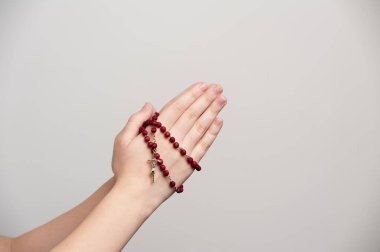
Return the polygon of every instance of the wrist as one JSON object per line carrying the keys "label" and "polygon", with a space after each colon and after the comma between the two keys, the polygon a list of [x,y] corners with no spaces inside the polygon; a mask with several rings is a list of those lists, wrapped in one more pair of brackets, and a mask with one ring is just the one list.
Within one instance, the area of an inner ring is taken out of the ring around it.
{"label": "wrist", "polygon": [[124,196],[123,198],[128,202],[132,201],[140,207],[142,213],[148,217],[150,215],[163,203],[164,199],[155,194],[149,187],[143,187],[140,185],[136,185],[129,181],[129,182],[118,180],[116,180],[115,184],[112,190]]}

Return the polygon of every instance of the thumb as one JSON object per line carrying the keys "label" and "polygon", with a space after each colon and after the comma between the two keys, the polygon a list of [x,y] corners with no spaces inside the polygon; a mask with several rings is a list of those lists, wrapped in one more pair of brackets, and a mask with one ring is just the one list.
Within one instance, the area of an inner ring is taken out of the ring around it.
{"label": "thumb", "polygon": [[141,126],[144,121],[150,118],[153,114],[155,110],[153,106],[148,102],[147,101],[141,109],[130,116],[127,123],[121,133],[122,133],[123,140],[128,144],[132,139],[138,135],[140,126]]}

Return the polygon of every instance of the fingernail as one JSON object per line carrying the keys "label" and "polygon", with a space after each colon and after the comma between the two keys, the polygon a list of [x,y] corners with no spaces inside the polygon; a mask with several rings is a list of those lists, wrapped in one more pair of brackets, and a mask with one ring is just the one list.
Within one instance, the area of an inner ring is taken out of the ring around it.
{"label": "fingernail", "polygon": [[219,94],[222,93],[223,89],[220,85],[216,85],[215,87],[214,85],[214,89],[215,93]]}
{"label": "fingernail", "polygon": [[207,89],[207,85],[204,83],[202,83],[199,87],[202,91],[206,91]]}
{"label": "fingernail", "polygon": [[216,121],[215,121],[217,125],[221,125],[223,121],[221,118],[216,118]]}
{"label": "fingernail", "polygon": [[226,104],[227,100],[227,98],[223,95],[221,95],[218,99],[219,104],[222,105]]}

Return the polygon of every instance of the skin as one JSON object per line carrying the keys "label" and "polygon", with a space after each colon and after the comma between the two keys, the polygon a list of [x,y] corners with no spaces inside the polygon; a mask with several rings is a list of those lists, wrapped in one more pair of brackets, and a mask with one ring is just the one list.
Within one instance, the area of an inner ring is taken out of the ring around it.
{"label": "skin", "polygon": [[[52,251],[56,252],[65,251],[120,251],[128,242],[149,216],[175,192],[168,185],[168,180],[157,171],[154,184],[152,183],[149,165],[146,160],[152,156],[138,130],[143,121],[151,117],[156,110],[148,102],[140,110],[132,115],[125,126],[115,138],[112,162],[112,168],[114,175],[89,197],[77,206],[47,223],[15,238],[5,237],[0,237],[0,251],[8,252],[31,251]],[[214,84],[195,83],[168,102],[160,111],[159,121],[163,123],[180,144],[196,161],[200,161],[213,143],[222,127],[223,121],[217,116],[227,102],[226,97],[222,95],[223,90],[220,85]],[[155,137],[159,145],[157,150],[163,158],[172,178],[178,185],[182,184],[190,177],[194,170],[190,168],[186,161],[159,132]]]}

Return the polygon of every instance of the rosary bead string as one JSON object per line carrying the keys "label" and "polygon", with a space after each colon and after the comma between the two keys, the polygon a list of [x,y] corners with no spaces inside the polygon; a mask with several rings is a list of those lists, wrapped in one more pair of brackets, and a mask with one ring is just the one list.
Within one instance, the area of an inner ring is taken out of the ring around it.
{"label": "rosary bead string", "polygon": [[[168,141],[172,144],[174,149],[177,149],[180,153],[180,155],[184,157],[189,165],[197,171],[201,171],[201,166],[192,157],[187,154],[186,150],[179,145],[174,136],[171,136],[171,134],[163,124],[157,120],[160,114],[157,112],[155,112],[151,119],[144,121],[142,125],[139,129],[139,133],[143,136],[148,148],[150,148],[152,155],[152,159],[147,161],[151,164],[151,171],[152,181],[154,184],[155,178],[155,168],[158,167],[164,177],[167,177],[169,181],[169,186],[174,189],[177,193],[182,193],[184,189],[182,184],[177,187],[175,181],[170,177],[169,172],[160,154],[156,151],[158,145],[156,141],[156,132],[161,132]],[[147,126],[151,126],[150,130],[152,134],[152,138],[148,136]]]}

